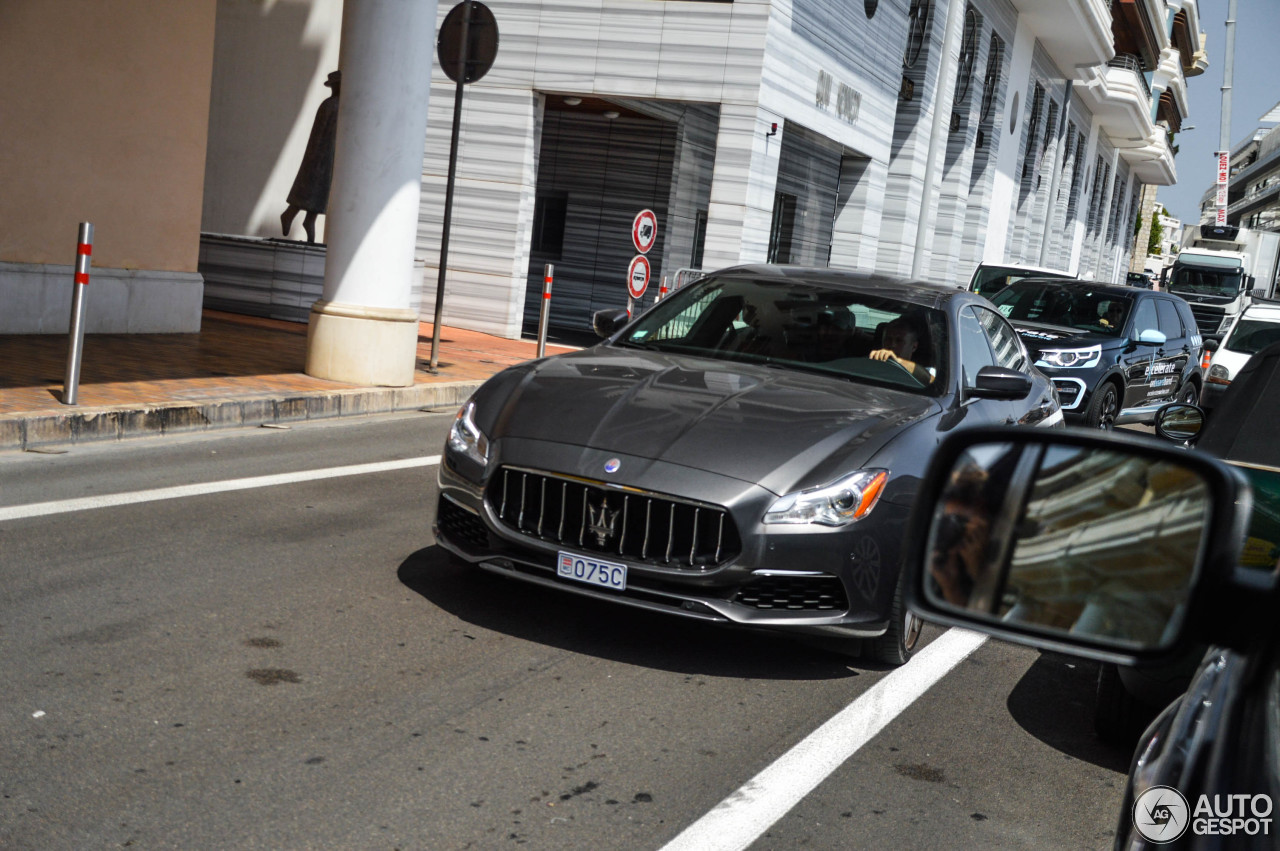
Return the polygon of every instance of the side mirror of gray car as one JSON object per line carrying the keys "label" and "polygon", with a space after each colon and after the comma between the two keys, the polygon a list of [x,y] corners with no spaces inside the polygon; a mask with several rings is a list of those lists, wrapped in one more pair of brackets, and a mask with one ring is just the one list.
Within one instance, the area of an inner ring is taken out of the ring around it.
{"label": "side mirror of gray car", "polygon": [[972,387],[968,388],[968,395],[980,398],[1003,399],[1013,400],[1026,398],[1033,386],[1031,378],[1019,371],[1003,367],[988,365],[979,369]]}
{"label": "side mirror of gray car", "polygon": [[602,338],[608,338],[625,325],[629,319],[629,315],[627,309],[605,309],[594,312],[593,317],[593,328],[596,334]]}
{"label": "side mirror of gray car", "polygon": [[1154,329],[1145,329],[1138,334],[1137,341],[1144,344],[1161,345],[1167,341],[1166,335],[1161,331]]}
{"label": "side mirror of gray car", "polygon": [[1240,472],[1209,456],[1134,436],[1074,429],[1052,430],[983,427],[956,432],[941,443],[922,482],[906,536],[906,601],[926,621],[975,629],[1019,644],[1123,664],[1173,658],[1196,641],[1238,647],[1258,639],[1248,633],[1275,603],[1277,574],[1237,566],[1252,501],[1249,486]]}

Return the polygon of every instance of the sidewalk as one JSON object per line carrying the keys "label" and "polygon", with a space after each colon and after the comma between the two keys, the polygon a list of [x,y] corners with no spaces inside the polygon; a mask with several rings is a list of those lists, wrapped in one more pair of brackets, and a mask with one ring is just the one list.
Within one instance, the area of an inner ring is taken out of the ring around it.
{"label": "sidewalk", "polygon": [[[431,350],[432,324],[420,323],[417,367],[414,386],[402,388],[360,387],[304,375],[307,325],[205,310],[199,334],[93,334],[85,337],[77,406],[61,404],[68,351],[68,335],[0,335],[0,450],[32,450],[54,445],[234,427],[282,424],[302,420],[419,409],[458,407],[486,378],[508,366],[536,357],[534,340],[511,340],[445,326],[442,330],[437,375],[426,372]],[[547,346],[547,355],[570,350],[563,346]]]}

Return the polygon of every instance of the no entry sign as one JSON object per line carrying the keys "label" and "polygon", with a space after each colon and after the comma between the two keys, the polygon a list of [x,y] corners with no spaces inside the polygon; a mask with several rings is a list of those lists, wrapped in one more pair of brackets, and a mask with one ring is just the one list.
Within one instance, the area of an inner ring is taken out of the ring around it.
{"label": "no entry sign", "polygon": [[627,278],[627,285],[629,294],[634,300],[642,297],[647,287],[650,277],[651,271],[649,262],[644,255],[638,255],[633,258],[629,266]]}
{"label": "no entry sign", "polygon": [[656,241],[657,231],[656,215],[650,210],[646,209],[638,213],[633,221],[632,236],[635,248],[641,255],[647,254]]}

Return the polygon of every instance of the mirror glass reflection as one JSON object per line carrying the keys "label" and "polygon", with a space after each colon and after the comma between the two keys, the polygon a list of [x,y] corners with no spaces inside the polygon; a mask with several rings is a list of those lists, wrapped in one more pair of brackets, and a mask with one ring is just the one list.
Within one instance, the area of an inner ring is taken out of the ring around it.
{"label": "mirror glass reflection", "polygon": [[1208,486],[1198,473],[1178,463],[1125,450],[1101,450],[1063,444],[1010,442],[974,445],[959,457],[934,513],[928,549],[926,593],[934,604],[984,613],[996,619],[1049,631],[1103,638],[1137,648],[1153,648],[1168,644],[1180,625],[1210,518]]}

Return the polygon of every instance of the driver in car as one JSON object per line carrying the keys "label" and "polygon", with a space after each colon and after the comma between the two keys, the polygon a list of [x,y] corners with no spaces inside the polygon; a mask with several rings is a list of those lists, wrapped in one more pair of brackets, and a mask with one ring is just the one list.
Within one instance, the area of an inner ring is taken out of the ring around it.
{"label": "driver in car", "polygon": [[924,365],[915,360],[920,346],[920,331],[905,317],[900,317],[889,322],[884,331],[882,348],[874,350],[868,355],[871,359],[881,361],[892,360],[909,372],[920,383],[926,385],[932,382],[937,374],[935,369]]}

